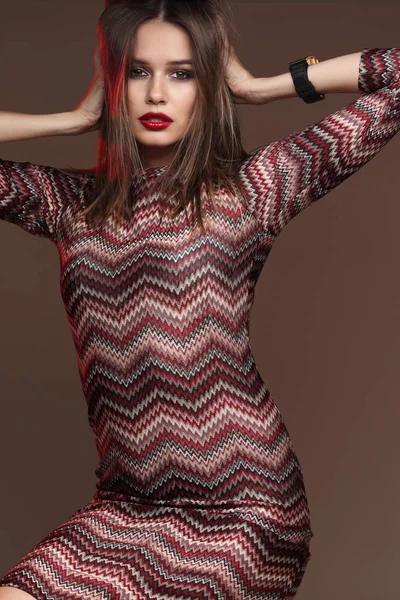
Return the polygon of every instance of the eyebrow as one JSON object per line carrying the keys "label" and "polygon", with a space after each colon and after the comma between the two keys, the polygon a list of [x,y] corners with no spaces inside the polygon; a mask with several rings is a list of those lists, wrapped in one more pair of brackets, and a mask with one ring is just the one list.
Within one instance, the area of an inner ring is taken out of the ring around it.
{"label": "eyebrow", "polygon": [[[193,61],[191,60],[181,59],[183,60],[179,60],[171,61],[167,62],[167,65],[175,65],[188,64],[193,65]],[[131,58],[131,62],[140,64],[144,65],[148,65],[151,64],[147,61],[146,61],[139,59]]]}

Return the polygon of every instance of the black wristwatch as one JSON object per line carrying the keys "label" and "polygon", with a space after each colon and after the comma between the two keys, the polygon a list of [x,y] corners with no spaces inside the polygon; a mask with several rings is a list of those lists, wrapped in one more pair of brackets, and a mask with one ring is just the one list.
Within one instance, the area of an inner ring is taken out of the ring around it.
{"label": "black wristwatch", "polygon": [[313,103],[325,99],[325,94],[319,94],[315,89],[313,85],[309,80],[307,73],[309,64],[315,64],[319,62],[318,58],[314,56],[308,56],[289,63],[289,68],[297,94],[305,103]]}

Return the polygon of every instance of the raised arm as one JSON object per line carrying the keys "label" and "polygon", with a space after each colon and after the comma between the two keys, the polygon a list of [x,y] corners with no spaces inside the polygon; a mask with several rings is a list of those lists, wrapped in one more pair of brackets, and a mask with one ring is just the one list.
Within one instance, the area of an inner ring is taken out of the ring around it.
{"label": "raised arm", "polygon": [[0,159],[0,219],[15,224],[28,233],[49,239],[56,244],[58,240],[58,226],[64,210],[79,194],[85,182],[85,178],[50,166],[38,165],[28,162],[19,162]]}
{"label": "raised arm", "polygon": [[[22,162],[0,159],[0,219],[13,223],[31,234],[46,237],[55,242],[57,241],[57,232],[59,220],[63,210],[79,192],[85,178],[72,175],[54,167],[39,165],[28,162]],[[95,52],[95,69],[88,89],[76,108],[69,112],[39,115],[0,111],[0,142],[13,141],[57,135],[76,135],[99,129],[104,99],[104,85],[103,72],[99,60],[97,46]]]}
{"label": "raised arm", "polygon": [[[348,105],[328,115],[318,122],[253,151],[243,164],[240,173],[248,206],[271,244],[289,221],[316,200],[322,197],[358,170],[380,152],[399,130],[400,124],[400,48],[365,48],[358,55],[357,86],[361,96]],[[319,88],[316,77],[312,81],[318,92],[324,93],[335,86],[333,78],[324,86],[321,81]],[[346,86],[352,90],[352,74],[348,74]],[[336,83],[336,91],[341,90]]]}
{"label": "raised arm", "polygon": [[[53,167],[34,164],[30,162],[22,162],[0,159],[0,219],[16,224],[22,229],[32,234],[48,238],[53,242],[57,242],[57,227],[62,210],[78,191],[78,179],[69,175],[62,171]],[[0,115],[0,141],[7,141],[56,135],[73,135],[83,132],[82,120],[76,112],[42,115],[13,113],[2,111]]]}

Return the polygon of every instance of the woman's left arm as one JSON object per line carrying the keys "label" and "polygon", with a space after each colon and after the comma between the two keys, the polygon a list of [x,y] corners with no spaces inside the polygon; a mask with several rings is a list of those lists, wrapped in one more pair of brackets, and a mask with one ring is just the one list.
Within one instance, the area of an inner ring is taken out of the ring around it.
{"label": "woman's left arm", "polygon": [[[318,93],[322,94],[337,93],[357,93],[359,90],[358,86],[359,66],[362,52],[357,52],[322,61],[316,64],[309,65],[307,71],[308,78]],[[292,77],[289,71],[280,75],[264,78],[252,78],[250,86],[253,104],[264,104],[275,100],[296,97],[297,93],[294,86]]]}
{"label": "woman's left arm", "polygon": [[[308,206],[337,186],[377,155],[400,129],[400,48],[365,48],[361,52],[325,61],[309,67],[309,78],[319,93],[350,91],[359,91],[360,97],[346,106],[326,116],[318,122],[253,151],[241,166],[240,176],[247,191],[248,208],[258,222],[271,244],[288,222]],[[274,99],[285,97],[290,93],[291,75],[288,73],[277,77],[281,80],[268,88],[264,86],[265,98],[275,94]]]}

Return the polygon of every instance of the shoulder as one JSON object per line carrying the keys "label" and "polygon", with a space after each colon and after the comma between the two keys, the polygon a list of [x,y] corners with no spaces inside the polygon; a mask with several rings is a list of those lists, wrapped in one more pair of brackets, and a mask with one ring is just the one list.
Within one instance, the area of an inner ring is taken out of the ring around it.
{"label": "shoulder", "polygon": [[276,176],[276,172],[279,167],[278,152],[282,144],[282,138],[257,147],[248,152],[246,157],[239,162],[237,171],[239,180],[246,193],[251,195],[258,194],[271,186]]}
{"label": "shoulder", "polygon": [[70,196],[79,195],[84,189],[92,187],[92,184],[95,180],[95,169],[78,169],[70,166],[64,167],[60,167],[45,165],[35,165],[40,182],[43,191],[49,193],[56,192],[61,196]]}

